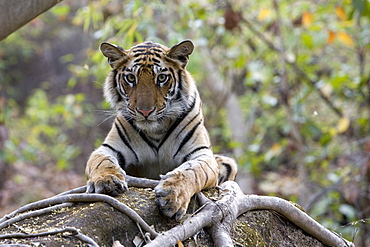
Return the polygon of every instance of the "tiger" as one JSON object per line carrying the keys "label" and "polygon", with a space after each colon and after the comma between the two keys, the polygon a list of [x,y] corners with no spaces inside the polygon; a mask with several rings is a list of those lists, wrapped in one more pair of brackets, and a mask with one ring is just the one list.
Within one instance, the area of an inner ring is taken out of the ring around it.
{"label": "tiger", "polygon": [[194,49],[193,43],[188,39],[169,48],[159,43],[149,41],[138,44],[127,50],[117,45],[105,42],[100,45],[100,50],[107,59],[112,69],[105,80],[104,89],[104,96],[116,113],[111,129],[104,141],[90,156],[86,164],[87,186],[87,193],[99,193],[116,196],[125,192],[128,188],[124,178],[126,174],[133,176],[158,179],[159,183],[154,189],[157,204],[162,214],[179,221],[185,216],[188,205],[193,195],[204,189],[214,187],[225,181],[235,179],[237,172],[237,164],[233,158],[213,153],[209,135],[205,127],[202,111],[202,103],[194,79],[186,69],[189,58]]}

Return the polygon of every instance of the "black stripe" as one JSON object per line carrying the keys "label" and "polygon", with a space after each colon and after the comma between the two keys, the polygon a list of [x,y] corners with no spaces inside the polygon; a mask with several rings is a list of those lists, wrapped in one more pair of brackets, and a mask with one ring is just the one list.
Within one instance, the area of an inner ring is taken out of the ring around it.
{"label": "black stripe", "polygon": [[180,70],[176,73],[178,74],[179,86],[179,90],[182,90],[182,70]]}
{"label": "black stripe", "polygon": [[222,176],[221,177],[219,173],[219,177],[220,176],[218,180],[219,180],[219,184],[224,182],[228,180],[230,176],[232,170],[231,166],[227,163],[222,162],[221,165],[225,167],[227,172],[227,173],[226,177]]}
{"label": "black stripe", "polygon": [[155,43],[143,43],[143,45],[138,45],[134,47],[137,48],[154,48],[151,50],[162,52],[162,50],[159,50],[152,47],[159,47],[159,45]]}
{"label": "black stripe", "polygon": [[133,51],[134,53],[141,52],[145,52],[145,49],[134,49]]}
{"label": "black stripe", "polygon": [[174,63],[174,61],[173,60],[166,57],[162,58],[168,63]]}
{"label": "black stripe", "polygon": [[152,61],[158,64],[160,64],[160,60],[153,58],[152,57]]}
{"label": "black stripe", "polygon": [[175,157],[186,143],[189,141],[195,132],[196,130],[202,122],[202,120],[201,120],[196,124],[195,124],[191,130],[187,133],[181,142],[178,149],[173,157]]}
{"label": "black stripe", "polygon": [[197,114],[191,119],[190,119],[186,125],[180,130],[176,137],[176,138],[180,137],[178,136],[183,133],[184,130],[185,132],[186,127],[188,127],[200,114],[200,109]]}
{"label": "black stripe", "polygon": [[172,88],[171,89],[169,93],[167,94],[171,97],[173,97],[173,96],[175,93],[177,88],[179,88],[178,85],[179,84],[178,80],[175,75],[174,70],[171,68],[169,68],[170,72],[172,75],[174,82],[174,87]]}
{"label": "black stripe", "polygon": [[218,175],[212,168],[208,163],[209,162],[204,162],[210,169],[211,170],[212,170],[215,175],[218,176]]}
{"label": "black stripe", "polygon": [[120,166],[124,169],[126,165],[126,162],[124,157],[121,152],[118,151],[108,144],[104,143],[101,145],[110,149],[116,154],[117,158],[118,161]]}
{"label": "black stripe", "polygon": [[180,100],[181,98],[181,90],[183,89],[182,82],[183,84],[182,77],[182,72],[180,69],[177,74],[178,74],[177,90],[177,93],[174,100]]}
{"label": "black stripe", "polygon": [[151,148],[157,152],[158,152],[159,148],[160,147],[158,147],[151,142],[148,138],[141,130],[141,129],[138,128],[132,119],[125,118],[126,120],[134,129],[141,137]]}
{"label": "black stripe", "polygon": [[[112,69],[113,77],[113,91],[119,90],[118,85],[119,82],[117,82],[117,77],[116,79],[118,71],[115,68],[113,71]],[[117,101],[117,102],[122,101],[123,101],[123,99],[120,93],[118,92],[114,92],[114,94],[116,94],[118,98]]]}
{"label": "black stripe", "polygon": [[[176,91],[175,88],[176,90],[176,80],[175,83],[172,84],[170,89],[167,91],[167,95],[171,98],[173,97]],[[169,98],[167,97],[166,97],[167,99]]]}
{"label": "black stripe", "polygon": [[126,137],[129,143],[130,141],[131,143],[131,140],[128,134],[126,129],[123,125],[121,121],[120,122],[119,118],[116,118],[116,119],[120,125],[123,130]]}
{"label": "black stripe", "polygon": [[[194,174],[194,179],[195,181],[193,182],[198,183],[198,179],[197,172],[193,169],[195,168],[191,167],[189,168],[188,168],[184,171],[192,171]],[[208,180],[208,175],[207,178],[206,180]]]}
{"label": "black stripe", "polygon": [[169,130],[167,131],[166,135],[161,142],[158,147],[158,149],[160,148],[172,133],[178,126],[186,117],[194,108],[196,104],[196,98],[195,98],[190,106],[190,108],[186,111],[182,112],[182,113],[171,126]]}
{"label": "black stripe", "polygon": [[119,83],[119,86],[118,84],[117,89],[120,94],[119,93],[120,99],[119,101],[123,101],[121,96],[127,97],[127,93],[126,93],[122,84],[123,83]]}
{"label": "black stripe", "polygon": [[[116,122],[114,123],[120,137],[124,144],[131,150],[135,157],[137,162],[139,161],[137,154],[135,152],[131,146],[129,142],[126,138],[125,136],[120,129]],[[123,127],[121,123],[120,123],[118,119],[117,120],[121,125]]]}
{"label": "black stripe", "polygon": [[188,161],[189,157],[195,153],[201,150],[206,149],[211,149],[207,146],[201,146],[196,148],[190,152],[185,156],[184,157],[182,161],[182,163],[186,163],[184,162]]}
{"label": "black stripe", "polygon": [[174,79],[176,79],[176,77],[173,69],[170,67],[169,69]]}
{"label": "black stripe", "polygon": [[96,171],[104,161],[109,160],[108,158],[104,158],[95,168]]}

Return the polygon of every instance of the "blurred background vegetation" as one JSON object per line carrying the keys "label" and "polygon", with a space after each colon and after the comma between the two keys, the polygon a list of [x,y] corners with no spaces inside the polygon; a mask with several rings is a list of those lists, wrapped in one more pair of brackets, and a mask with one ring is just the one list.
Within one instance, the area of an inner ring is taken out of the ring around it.
{"label": "blurred background vegetation", "polygon": [[110,68],[98,49],[100,42],[107,41],[117,44],[126,49],[144,40],[153,40],[169,47],[185,39],[190,39],[197,45],[187,68],[197,81],[204,105],[205,121],[211,136],[215,152],[233,155],[238,161],[240,167],[238,181],[245,192],[277,196],[297,202],[313,217],[325,226],[356,242],[356,246],[370,246],[370,65],[369,61],[370,35],[370,2],[366,0],[316,0],[273,0],[269,1],[221,0],[193,0],[179,1],[151,0],[111,0],[79,1],[65,0],[0,42],[0,216],[22,205],[85,184],[84,169],[86,160],[95,147],[99,146],[110,129],[114,114],[103,99],[102,84]]}

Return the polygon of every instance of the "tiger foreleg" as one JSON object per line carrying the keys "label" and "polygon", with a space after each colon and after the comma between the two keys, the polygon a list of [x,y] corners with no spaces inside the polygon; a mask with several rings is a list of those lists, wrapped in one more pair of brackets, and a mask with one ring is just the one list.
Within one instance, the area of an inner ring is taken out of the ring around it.
{"label": "tiger foreleg", "polygon": [[193,195],[199,192],[203,189],[213,187],[217,185],[218,167],[214,159],[207,160],[209,161],[204,160],[200,161],[195,160],[186,162],[174,170],[162,176],[159,184],[155,189],[156,201],[162,213],[168,217],[173,217],[177,220],[181,220],[186,213],[188,205]]}
{"label": "tiger foreleg", "polygon": [[125,181],[125,172],[118,164],[117,160],[113,157],[97,153],[93,153],[89,159],[86,168],[86,175],[89,177],[87,191],[89,193],[99,193],[106,194],[114,196],[124,193],[128,189],[127,184]]}

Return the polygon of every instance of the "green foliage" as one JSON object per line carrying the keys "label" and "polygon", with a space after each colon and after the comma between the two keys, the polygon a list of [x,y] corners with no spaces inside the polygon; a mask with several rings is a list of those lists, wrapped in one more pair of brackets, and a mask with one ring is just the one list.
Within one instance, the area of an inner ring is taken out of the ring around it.
{"label": "green foliage", "polygon": [[[101,0],[89,2],[87,6],[78,6],[63,2],[52,8],[48,19],[41,19],[37,25],[46,25],[50,19],[67,22],[69,28],[80,28],[90,35],[92,42],[84,52],[87,59],[81,64],[70,64],[78,54],[66,54],[59,58],[62,63],[67,64],[73,76],[66,83],[66,91],[58,97],[49,98],[43,89],[34,90],[23,109],[11,99],[19,90],[11,84],[14,79],[20,77],[16,72],[7,73],[6,69],[18,64],[21,57],[29,61],[41,48],[34,39],[42,34],[41,29],[26,30],[12,35],[5,41],[5,49],[0,49],[0,56],[9,58],[0,60],[0,78],[8,87],[0,87],[10,99],[2,114],[6,125],[11,131],[10,139],[1,155],[10,163],[22,159],[33,162],[53,162],[60,168],[66,168],[79,154],[81,147],[76,145],[74,134],[82,138],[89,128],[98,124],[91,113],[91,99],[97,108],[106,110],[110,107],[101,98],[95,99],[87,92],[76,92],[78,87],[101,88],[109,67],[98,49],[100,43],[106,41],[119,45],[126,49],[145,40],[151,40],[171,46],[185,39],[192,39],[196,46],[188,67],[198,83],[204,104],[205,119],[211,136],[215,151],[228,154],[241,147],[243,154],[237,159],[240,166],[262,181],[265,171],[292,171],[291,180],[295,178],[300,166],[308,170],[309,185],[313,195],[339,181],[345,189],[350,182],[348,178],[355,176],[359,178],[356,182],[360,183],[364,175],[360,173],[362,162],[353,162],[354,157],[366,157],[365,143],[369,143],[370,88],[369,83],[370,68],[368,61],[370,46],[370,3],[366,0],[313,2],[304,0],[296,1],[287,0],[275,1],[228,1],[228,5],[222,1],[164,1],[157,0],[144,2],[137,0],[113,1]],[[347,221],[358,221],[352,201],[335,189],[331,190],[317,201],[310,213],[329,227],[336,228],[343,223],[339,220],[345,215]],[[219,74],[220,80],[229,83],[230,92],[238,96],[242,115],[250,127],[244,143],[235,141],[233,135],[237,130],[231,128],[227,118],[229,113],[221,99],[214,96],[205,81],[211,73]],[[213,63],[217,71],[206,71],[204,65],[209,62]],[[286,104],[282,90],[285,78],[288,91]],[[300,193],[290,193],[292,199],[302,199]],[[201,51],[206,49],[210,51],[211,57],[205,57]],[[95,146],[100,145],[103,135],[98,140],[94,139]],[[294,135],[295,129],[301,139],[301,144]],[[239,80],[233,79],[239,75],[243,75]],[[344,234],[352,234],[343,229]]]}
{"label": "green foliage", "polygon": [[66,169],[71,167],[72,161],[80,152],[80,148],[73,143],[68,133],[79,123],[88,124],[88,120],[84,114],[85,95],[80,94],[61,96],[56,99],[54,103],[50,102],[45,91],[41,89],[37,89],[29,98],[28,105],[25,109],[25,113],[18,117],[9,119],[6,125],[12,126],[10,138],[6,143],[3,154],[5,162],[12,163],[21,160],[31,162],[37,165],[45,165],[49,163],[54,163],[58,169]]}

